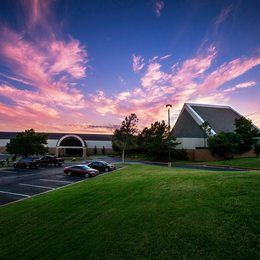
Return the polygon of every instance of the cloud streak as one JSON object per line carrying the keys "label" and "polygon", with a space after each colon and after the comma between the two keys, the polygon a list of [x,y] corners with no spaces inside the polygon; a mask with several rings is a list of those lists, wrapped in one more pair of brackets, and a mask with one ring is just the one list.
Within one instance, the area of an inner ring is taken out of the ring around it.
{"label": "cloud streak", "polygon": [[235,86],[224,90],[224,92],[233,92],[239,89],[247,88],[252,87],[256,85],[256,82],[254,81],[248,81],[250,82],[245,82],[237,84]]}
{"label": "cloud streak", "polygon": [[217,29],[220,25],[221,24],[228,18],[230,14],[233,10],[233,5],[228,5],[230,6],[225,7],[217,17],[215,20],[215,26]]}
{"label": "cloud streak", "polygon": [[133,54],[132,59],[133,57],[132,65],[133,71],[136,73],[140,72],[144,67],[145,66],[144,59],[140,56]]}
{"label": "cloud streak", "polygon": [[[58,38],[53,29],[56,25],[50,26],[48,19],[50,1],[36,1],[23,1],[24,8],[28,12],[27,21],[27,26],[23,31],[19,33],[6,26],[1,25],[0,40],[0,56],[9,70],[8,75],[1,74],[2,77],[12,81],[7,84],[0,82],[0,97],[4,97],[11,102],[8,103],[1,103],[0,120],[0,128],[3,130],[32,127],[36,128],[53,130],[62,128],[57,126],[62,124],[65,121],[76,121],[73,117],[75,115],[82,119],[86,120],[86,116],[80,112],[86,107],[85,98],[81,91],[75,85],[75,81],[83,79],[86,75],[88,56],[85,46],[81,45],[79,41],[70,36],[68,37]],[[41,27],[40,33],[35,29]]]}
{"label": "cloud streak", "polygon": [[[90,93],[85,89],[79,88],[79,84],[87,77],[88,71],[89,54],[86,48],[79,40],[67,35],[62,36],[54,30],[59,25],[50,23],[50,1],[23,1],[28,14],[27,26],[21,33],[2,25],[0,29],[0,57],[8,71],[0,74],[0,103],[0,129],[8,131],[13,130],[21,130],[32,127],[39,131],[82,132],[111,133],[121,118],[130,113],[136,113],[140,119],[140,125],[147,125],[156,120],[166,119],[165,103],[173,103],[173,117],[177,116],[184,102],[193,102],[221,104],[229,102],[231,93],[240,89],[247,89],[254,86],[256,82],[251,80],[234,85],[232,81],[260,64],[260,58],[259,54],[243,57],[239,57],[223,63],[216,67],[214,63],[218,55],[217,48],[212,45],[202,47],[191,57],[177,62],[172,61],[171,54],[152,57],[146,61],[141,55],[132,55],[132,68],[135,73],[139,73],[139,81],[134,87],[112,94],[101,89],[95,93]],[[231,12],[232,7],[219,16],[217,24],[222,23]],[[162,1],[158,1],[158,15],[159,17],[164,6]],[[118,80],[125,86],[125,79],[119,76]],[[110,125],[105,122],[106,118],[115,122]],[[95,121],[90,118],[91,112],[95,116]],[[166,59],[167,63],[171,63],[169,68],[165,67]],[[97,123],[97,118],[103,121]]]}
{"label": "cloud streak", "polygon": [[253,87],[256,83],[253,81],[245,82],[238,84],[233,87],[223,91],[221,85],[227,84],[234,79],[237,78],[256,66],[260,64],[260,59],[259,55],[247,57],[238,58],[222,64],[218,67],[212,70],[212,65],[217,56],[217,51],[214,46],[210,46],[204,51],[198,50],[197,54],[193,57],[177,64],[173,64],[172,69],[165,71],[159,62],[160,58],[151,59],[143,75],[140,80],[140,85],[129,92],[122,92],[112,96],[107,96],[103,91],[99,92],[96,97],[92,96],[93,106],[97,107],[98,111],[104,115],[113,114],[122,116],[134,112],[141,117],[143,125],[147,125],[152,121],[166,119],[166,112],[163,104],[169,103],[173,103],[173,115],[177,116],[184,102],[195,102],[213,104],[226,104],[230,99],[229,94],[239,89]]}
{"label": "cloud streak", "polygon": [[161,13],[165,5],[163,1],[161,0],[156,0],[154,3],[154,11],[157,17],[160,17],[161,15]]}

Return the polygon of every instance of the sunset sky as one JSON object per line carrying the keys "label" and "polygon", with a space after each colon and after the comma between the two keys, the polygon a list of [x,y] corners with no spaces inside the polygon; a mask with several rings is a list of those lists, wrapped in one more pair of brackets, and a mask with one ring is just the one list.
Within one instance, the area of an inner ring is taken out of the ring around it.
{"label": "sunset sky", "polygon": [[167,0],[102,0],[85,1],[73,0],[6,0],[0,0],[0,131],[20,131],[31,127],[38,131],[55,132],[100,133],[111,133],[121,122],[126,115],[135,112],[140,120],[140,126],[145,126],[155,121],[167,119],[165,104],[169,103],[173,105],[171,122],[174,123],[184,102],[229,105],[252,120],[260,128],[260,1],[246,0],[236,1],[222,0]]}

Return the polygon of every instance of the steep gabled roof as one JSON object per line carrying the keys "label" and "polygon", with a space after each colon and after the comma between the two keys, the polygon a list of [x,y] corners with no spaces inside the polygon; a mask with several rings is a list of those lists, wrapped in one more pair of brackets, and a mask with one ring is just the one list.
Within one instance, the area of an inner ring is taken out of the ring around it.
{"label": "steep gabled roof", "polygon": [[209,105],[203,104],[185,103],[177,120],[173,128],[172,132],[175,137],[203,138],[205,134],[203,132],[200,128],[200,126],[204,121],[208,122],[211,127],[211,131],[210,135],[213,135],[223,131],[224,132],[233,132],[235,129],[235,119],[239,118],[243,116],[229,106]]}

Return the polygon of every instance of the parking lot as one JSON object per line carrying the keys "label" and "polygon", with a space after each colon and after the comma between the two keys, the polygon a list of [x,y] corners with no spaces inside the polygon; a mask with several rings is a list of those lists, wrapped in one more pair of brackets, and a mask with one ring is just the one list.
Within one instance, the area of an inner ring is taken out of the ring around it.
{"label": "parking lot", "polygon": [[[0,168],[0,206],[6,204],[19,200],[31,197],[38,194],[54,190],[58,188],[62,187],[84,180],[84,178],[75,176],[68,176],[63,173],[64,167],[53,167],[42,167],[38,169],[23,169],[10,167],[4,168]],[[201,165],[179,165],[175,167],[182,168],[186,168],[206,170],[236,171],[241,171],[241,169],[217,167],[208,167]],[[109,163],[113,163],[120,162],[121,159],[116,157],[102,156],[96,156],[94,160],[103,160]],[[127,164],[146,164],[166,166],[166,163],[128,161]]]}
{"label": "parking lot", "polygon": [[36,169],[22,169],[7,167],[9,168],[0,168],[0,206],[6,204],[19,200],[31,197],[38,194],[49,191],[75,183],[84,180],[84,178],[75,176],[66,176],[63,172],[63,167],[48,167]]}

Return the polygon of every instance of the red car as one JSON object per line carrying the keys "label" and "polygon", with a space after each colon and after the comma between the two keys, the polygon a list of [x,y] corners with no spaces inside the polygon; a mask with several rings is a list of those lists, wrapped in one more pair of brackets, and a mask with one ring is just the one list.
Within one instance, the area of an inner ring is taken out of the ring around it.
{"label": "red car", "polygon": [[91,177],[93,177],[99,174],[99,171],[89,167],[90,166],[84,165],[72,165],[74,166],[69,166],[64,168],[64,173],[65,173],[70,176],[70,175],[74,175],[83,176],[86,178]]}

